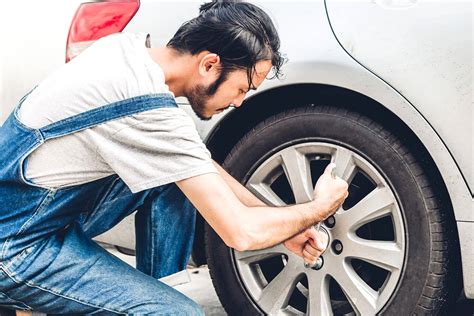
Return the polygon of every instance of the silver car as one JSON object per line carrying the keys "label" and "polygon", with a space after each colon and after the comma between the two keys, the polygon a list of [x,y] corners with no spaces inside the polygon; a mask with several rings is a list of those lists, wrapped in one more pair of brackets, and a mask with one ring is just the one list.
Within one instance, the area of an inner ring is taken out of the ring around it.
{"label": "silver car", "polygon": [[[208,264],[215,288],[226,311],[233,315],[287,314],[292,315],[399,315],[444,313],[463,290],[466,298],[474,298],[474,211],[472,79],[473,65],[472,1],[374,0],[341,1],[335,0],[302,1],[256,1],[274,20],[280,34],[283,51],[290,61],[282,68],[285,76],[282,80],[267,80],[258,91],[248,96],[241,108],[229,110],[205,122],[195,119],[199,132],[216,160],[260,198],[271,205],[284,205],[309,201],[316,180],[330,161],[337,162],[337,173],[349,183],[349,197],[336,213],[321,225],[330,237],[329,247],[322,256],[323,264],[319,269],[305,268],[303,260],[280,245],[263,250],[240,252],[228,247],[201,217],[197,223],[193,259],[196,264]],[[153,47],[164,45],[183,22],[197,15],[201,1],[171,1],[132,0],[120,2],[97,1],[82,4],[72,19],[67,44],[67,58],[73,58],[99,37],[121,31],[150,33]],[[124,252],[133,252],[135,242],[133,217],[128,217],[119,226],[96,239],[116,246]],[[3,101],[17,98],[36,82],[36,77],[15,95],[2,98],[5,113],[15,105]],[[195,117],[186,99],[180,99],[179,104]],[[67,4],[71,16],[78,3]],[[65,60],[50,62],[52,69]]]}

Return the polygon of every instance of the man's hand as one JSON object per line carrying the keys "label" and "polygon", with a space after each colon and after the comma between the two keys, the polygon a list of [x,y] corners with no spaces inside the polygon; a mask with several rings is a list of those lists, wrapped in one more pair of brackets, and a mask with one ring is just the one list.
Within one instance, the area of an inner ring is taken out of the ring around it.
{"label": "man's hand", "polygon": [[326,168],[324,172],[320,177],[317,182],[314,189],[314,200],[320,207],[320,209],[324,209],[325,213],[321,215],[323,220],[335,213],[339,207],[344,201],[348,195],[348,186],[347,182],[340,178],[336,176],[333,177],[333,170],[336,166],[335,163],[330,163]]}
{"label": "man's hand", "polygon": [[287,240],[283,243],[286,248],[297,255],[303,258],[305,262],[314,265],[317,259],[325,250],[328,242],[328,238],[326,234],[316,231],[315,227],[310,227],[301,233]]}
{"label": "man's hand", "polygon": [[[317,181],[314,191],[314,198],[319,206],[324,205],[323,209],[327,211],[321,216],[325,219],[334,213],[344,201],[348,194],[348,184],[343,180],[334,175],[333,169],[337,166],[333,163],[330,163],[326,168],[323,174]],[[301,233],[285,241],[284,246],[297,255],[303,257],[305,262],[314,265],[317,259],[326,249],[328,241],[328,236],[324,233],[318,232],[314,227],[310,227]]]}

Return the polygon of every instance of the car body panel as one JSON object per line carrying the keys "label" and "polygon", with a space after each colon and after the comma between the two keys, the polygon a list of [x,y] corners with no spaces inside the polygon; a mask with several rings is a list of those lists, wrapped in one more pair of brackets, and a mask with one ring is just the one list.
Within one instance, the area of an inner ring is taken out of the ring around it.
{"label": "car body panel", "polygon": [[402,94],[427,120],[449,149],[472,193],[474,189],[472,150],[473,143],[472,136],[472,61],[472,1],[450,1],[448,6],[444,1],[416,0],[409,1],[365,0],[349,1],[327,0],[327,11],[332,28],[340,43],[351,56]]}
{"label": "car body panel", "polygon": [[462,257],[462,261],[463,277],[464,290],[466,297],[470,299],[474,299],[474,265],[473,261],[474,255],[474,246],[473,248],[474,240],[474,222],[459,222],[457,224],[459,236],[463,236],[460,239],[460,248]]}
{"label": "car body panel", "polygon": [[[264,82],[258,92],[249,93],[248,100],[256,98],[262,93],[290,85],[305,83],[325,84],[352,90],[369,97],[381,104],[397,116],[410,127],[427,149],[438,167],[449,192],[458,225],[458,230],[461,243],[465,293],[469,297],[474,298],[474,262],[472,258],[472,251],[469,247],[474,239],[474,229],[467,229],[474,226],[474,201],[460,169],[464,169],[465,163],[457,162],[453,157],[458,158],[458,149],[452,151],[451,156],[449,145],[454,141],[442,139],[449,130],[444,127],[441,132],[437,130],[439,123],[429,124],[433,114],[441,117],[453,114],[449,112],[425,114],[429,109],[422,110],[417,98],[405,97],[405,89],[398,88],[396,83],[384,78],[385,73],[380,74],[366,68],[347,53],[358,53],[354,46],[343,49],[331,30],[323,0],[286,2],[274,1],[254,1],[273,16],[282,41],[282,51],[288,55],[290,59],[283,69],[285,75],[283,80],[273,80]],[[139,11],[124,31],[150,33],[153,47],[164,45],[182,23],[195,16],[202,1],[174,1],[142,0]],[[133,249],[135,242],[133,216],[130,216],[112,230],[98,237],[98,240]],[[228,110],[206,122],[197,119],[185,99],[178,98],[180,105],[195,118],[195,123],[202,138],[209,142],[209,137],[227,115],[232,115],[234,110]],[[4,85],[9,92],[7,102],[3,104],[4,96],[2,92],[2,121],[11,109],[18,98],[39,82],[38,78],[25,71],[18,74],[24,78],[21,88],[12,94],[8,84]],[[48,58],[42,65],[50,71],[64,63],[64,52],[67,34],[61,36],[61,45],[55,42],[54,49],[61,49],[60,57]],[[305,41],[295,34],[295,28],[305,31]],[[472,172],[472,158],[464,174]],[[436,110],[444,110],[438,104]],[[70,12],[69,23],[72,17],[74,12]],[[299,17],[296,25],[294,17]],[[472,147],[472,124],[471,126],[471,143]],[[44,77],[47,72],[40,72]],[[374,43],[373,50],[378,47]],[[68,29],[68,23],[63,29]]]}

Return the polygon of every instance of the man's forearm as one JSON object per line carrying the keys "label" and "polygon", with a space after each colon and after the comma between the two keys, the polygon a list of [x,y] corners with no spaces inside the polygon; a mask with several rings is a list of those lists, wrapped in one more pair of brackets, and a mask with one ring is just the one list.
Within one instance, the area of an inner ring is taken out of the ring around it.
{"label": "man's forearm", "polygon": [[325,219],[322,214],[326,213],[323,209],[322,211],[315,200],[311,202],[281,207],[266,207],[268,206],[247,207],[243,213],[243,225],[246,225],[245,233],[247,242],[245,248],[249,250],[261,249],[270,247],[282,242],[306,229],[312,225]]}
{"label": "man's forearm", "polygon": [[[319,198],[310,202],[306,203],[280,207],[262,206],[247,206],[240,200],[222,176],[210,172],[202,175],[189,178],[176,182],[177,185],[216,232],[228,246],[241,251],[246,250],[266,248],[282,242],[318,222],[325,219],[335,208],[331,200]],[[213,194],[208,194],[210,189]]]}
{"label": "man's forearm", "polygon": [[240,201],[245,205],[250,207],[255,206],[265,206],[265,203],[263,202],[241,184],[234,178],[230,175],[229,175],[227,171],[221,167],[218,163],[214,162],[214,164],[218,170],[220,175],[225,181]]}
{"label": "man's forearm", "polygon": [[243,221],[246,228],[248,249],[260,249],[269,247],[284,241],[301,232],[316,222],[323,220],[318,214],[314,215],[318,206],[311,202],[303,204],[275,208],[275,207],[270,208],[230,175],[218,164],[214,162],[215,165],[222,177],[240,201],[249,208],[245,212]]}

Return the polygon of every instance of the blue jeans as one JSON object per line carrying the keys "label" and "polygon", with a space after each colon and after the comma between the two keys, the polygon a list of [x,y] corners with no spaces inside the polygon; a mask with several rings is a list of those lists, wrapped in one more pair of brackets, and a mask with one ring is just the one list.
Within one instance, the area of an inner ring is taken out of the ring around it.
{"label": "blue jeans", "polygon": [[[31,246],[0,264],[0,305],[18,309],[39,311],[51,314],[148,314],[171,315],[205,315],[200,307],[191,299],[156,279],[185,269],[193,244],[196,210],[174,183],[133,194],[118,176],[110,176],[90,184],[98,194],[90,196],[91,202],[89,210],[79,213],[75,220],[58,232],[42,238]],[[136,210],[136,232],[137,270],[109,253],[90,239],[108,230]],[[35,216],[48,215],[47,207]],[[68,194],[67,189],[62,194]],[[48,219],[54,221],[53,217]]]}
{"label": "blue jeans", "polygon": [[[38,129],[34,129],[24,125],[18,118],[18,110],[28,94],[20,102],[0,128],[0,306],[56,314],[127,314],[204,315],[199,306],[188,298],[156,279],[184,269],[190,255],[193,240],[196,211],[174,183],[133,194],[119,177],[114,175],[84,184],[59,189],[39,187],[26,178],[24,172],[29,154],[50,139],[60,137],[116,119],[156,108],[178,107],[171,94],[149,94],[115,102],[72,116]],[[91,238],[105,232],[136,210],[137,269],[132,268],[97,245]]]}

